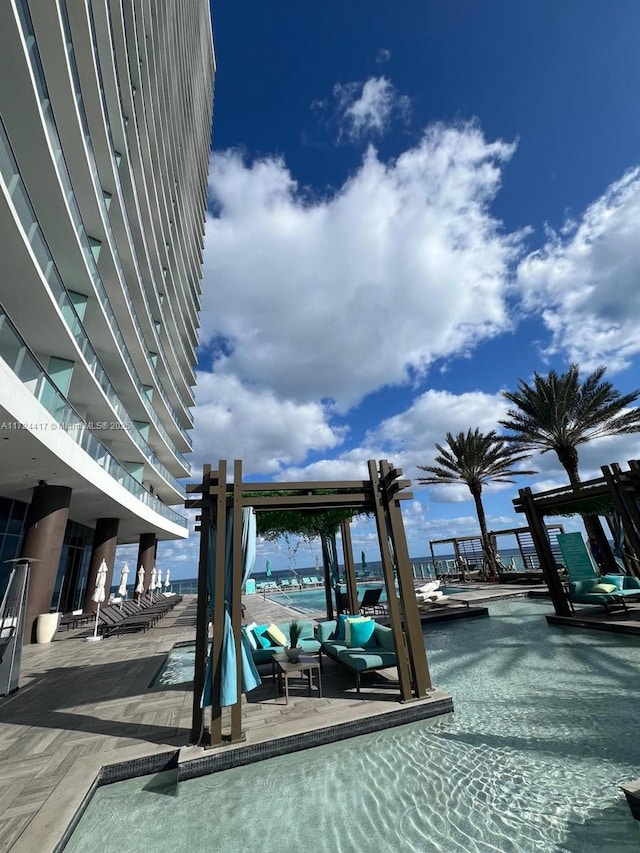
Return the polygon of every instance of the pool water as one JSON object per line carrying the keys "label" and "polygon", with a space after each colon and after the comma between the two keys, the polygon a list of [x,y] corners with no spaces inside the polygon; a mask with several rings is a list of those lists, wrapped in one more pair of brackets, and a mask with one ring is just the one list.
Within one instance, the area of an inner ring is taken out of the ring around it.
{"label": "pool water", "polygon": [[491,617],[430,625],[425,635],[434,684],[454,694],[455,714],[282,757],[175,785],[170,775],[132,780],[98,789],[66,849],[71,852],[202,851],[209,853],[287,853],[307,849],[323,853],[373,852],[430,853],[552,853],[626,853],[640,849],[640,825],[632,819],[618,784],[640,775],[640,749],[636,732],[640,638],[603,633],[548,627],[544,617],[550,606],[543,602],[522,600],[490,604]]}
{"label": "pool water", "polygon": [[195,664],[195,643],[186,642],[173,646],[160,670],[154,678],[150,686],[152,688],[165,688],[174,685],[187,683],[193,681]]}

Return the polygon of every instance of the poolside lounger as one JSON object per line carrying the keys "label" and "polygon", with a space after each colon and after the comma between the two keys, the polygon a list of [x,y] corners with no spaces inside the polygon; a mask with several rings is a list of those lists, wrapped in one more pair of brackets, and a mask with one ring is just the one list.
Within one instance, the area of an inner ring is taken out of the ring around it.
{"label": "poolside lounger", "polygon": [[383,589],[381,588],[365,589],[362,600],[360,604],[359,612],[363,615],[372,614],[382,614],[386,613],[386,609],[383,603],[379,603]]}
{"label": "poolside lounger", "polygon": [[87,624],[95,618],[95,613],[78,610],[68,614],[63,615],[60,619],[58,625],[58,631],[64,626],[67,631],[71,628],[76,628]]}

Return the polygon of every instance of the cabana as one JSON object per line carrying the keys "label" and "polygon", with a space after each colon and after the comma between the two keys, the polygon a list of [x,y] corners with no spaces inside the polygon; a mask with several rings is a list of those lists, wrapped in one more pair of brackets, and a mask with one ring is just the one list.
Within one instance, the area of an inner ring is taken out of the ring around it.
{"label": "cabana", "polygon": [[[231,724],[230,743],[242,740],[241,696],[244,682],[250,687],[253,676],[247,663],[241,636],[242,587],[247,575],[251,548],[250,511],[349,509],[357,513],[369,513],[375,517],[388,602],[389,620],[396,650],[400,702],[425,698],[431,683],[399,501],[414,497],[407,489],[411,481],[401,479],[402,472],[385,461],[368,461],[369,480],[284,483],[242,483],[242,461],[234,461],[232,484],[227,482],[227,463],[221,459],[215,471],[205,464],[201,483],[187,486],[187,493],[200,495],[186,500],[185,507],[200,509],[196,530],[200,532],[197,622],[191,743],[201,743],[204,727],[203,694],[209,697],[207,704],[211,704],[211,722],[206,746],[222,745],[222,707],[230,707]],[[351,604],[357,602],[356,580],[348,520],[341,523],[348,597]],[[214,624],[212,649],[206,666],[209,621]],[[326,574],[325,585],[332,581]]]}
{"label": "cabana", "polygon": [[[434,566],[443,559],[436,554],[434,546],[445,546],[454,552],[456,562],[460,567],[460,574],[483,568],[483,555],[482,540],[480,536],[464,536],[435,540],[430,540],[430,551]],[[500,549],[499,540],[508,537],[513,537],[517,545],[525,572],[529,570],[535,570],[540,568],[540,563],[529,527],[520,527],[487,532],[496,555]],[[557,534],[565,532],[562,524],[551,524],[546,526],[552,552],[555,558],[560,559],[560,552],[557,542]]]}
{"label": "cabana", "polygon": [[622,567],[631,574],[640,576],[640,465],[637,460],[628,461],[629,469],[624,472],[617,463],[601,467],[602,477],[584,482],[576,488],[569,485],[556,489],[534,494],[529,487],[519,490],[519,497],[513,500],[515,510],[526,515],[542,571],[557,615],[569,617],[573,615],[568,598],[558,571],[558,564],[551,549],[543,521],[546,516],[597,515],[606,517],[614,543],[613,553],[600,526],[601,535],[596,543],[601,553],[602,567],[605,573],[618,573]]}

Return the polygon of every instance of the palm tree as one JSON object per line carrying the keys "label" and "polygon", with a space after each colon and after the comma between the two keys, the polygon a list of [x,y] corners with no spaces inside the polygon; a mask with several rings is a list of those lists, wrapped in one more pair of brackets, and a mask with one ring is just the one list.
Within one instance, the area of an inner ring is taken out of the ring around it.
{"label": "palm tree", "polygon": [[607,381],[601,381],[607,367],[600,366],[580,384],[578,364],[572,364],[567,372],[559,375],[552,369],[546,377],[535,373],[532,386],[519,379],[517,392],[503,392],[503,396],[517,408],[507,410],[507,418],[498,422],[513,433],[509,438],[523,449],[545,452],[554,451],[565,470],[573,487],[578,487],[581,482],[578,469],[578,446],[599,437],[624,434],[640,431],[640,409],[624,410],[640,396],[640,389],[623,396]]}
{"label": "palm tree", "polygon": [[488,534],[484,509],[482,501],[482,490],[484,485],[490,482],[512,483],[514,476],[536,474],[534,470],[514,470],[514,465],[528,458],[530,454],[515,447],[493,430],[485,435],[477,428],[466,433],[462,432],[455,436],[448,432],[446,436],[446,447],[436,443],[436,448],[439,454],[435,459],[436,466],[416,466],[421,470],[428,472],[433,476],[419,479],[419,483],[425,485],[463,483],[467,485],[474,500],[481,533],[484,561],[490,575],[497,574],[497,562],[493,546]]}
{"label": "palm tree", "polygon": [[[553,450],[567,473],[571,485],[576,490],[580,484],[578,446],[599,437],[626,434],[640,431],[640,408],[624,411],[640,397],[640,389],[622,396],[608,381],[601,381],[607,368],[601,365],[580,384],[579,365],[573,363],[565,373],[559,375],[552,369],[546,377],[535,373],[532,386],[519,379],[517,392],[503,392],[503,396],[517,408],[507,410],[507,418],[498,422],[513,433],[509,438],[523,449],[545,453]],[[589,540],[601,549],[607,541],[597,516],[585,516],[583,520]]]}

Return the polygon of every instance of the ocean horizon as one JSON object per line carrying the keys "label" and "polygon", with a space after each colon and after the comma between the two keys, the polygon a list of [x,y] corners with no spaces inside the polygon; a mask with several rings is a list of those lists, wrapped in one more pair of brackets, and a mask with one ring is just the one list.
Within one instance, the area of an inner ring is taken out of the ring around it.
{"label": "ocean horizon", "polygon": [[[303,567],[293,566],[279,569],[271,568],[268,575],[266,568],[252,572],[250,577],[258,583],[270,580],[277,583],[281,580],[298,577],[304,577],[322,574],[322,566],[311,565]],[[426,578],[435,576],[432,556],[409,558],[414,570],[414,575],[418,578]],[[198,577],[171,579],[169,590],[181,594],[195,594],[197,590]],[[521,570],[525,568],[521,554],[518,548],[499,549],[499,555],[506,566],[514,565],[517,570]],[[366,571],[371,579],[382,578],[382,563],[378,561],[366,561]],[[454,568],[455,554],[451,553],[436,556],[436,561],[440,568]],[[356,574],[362,579],[362,565],[356,561]],[[133,596],[135,584],[127,586],[129,596]],[[341,578],[344,573],[344,567],[341,563],[339,567]],[[115,584],[110,588],[113,594],[119,585]]]}

